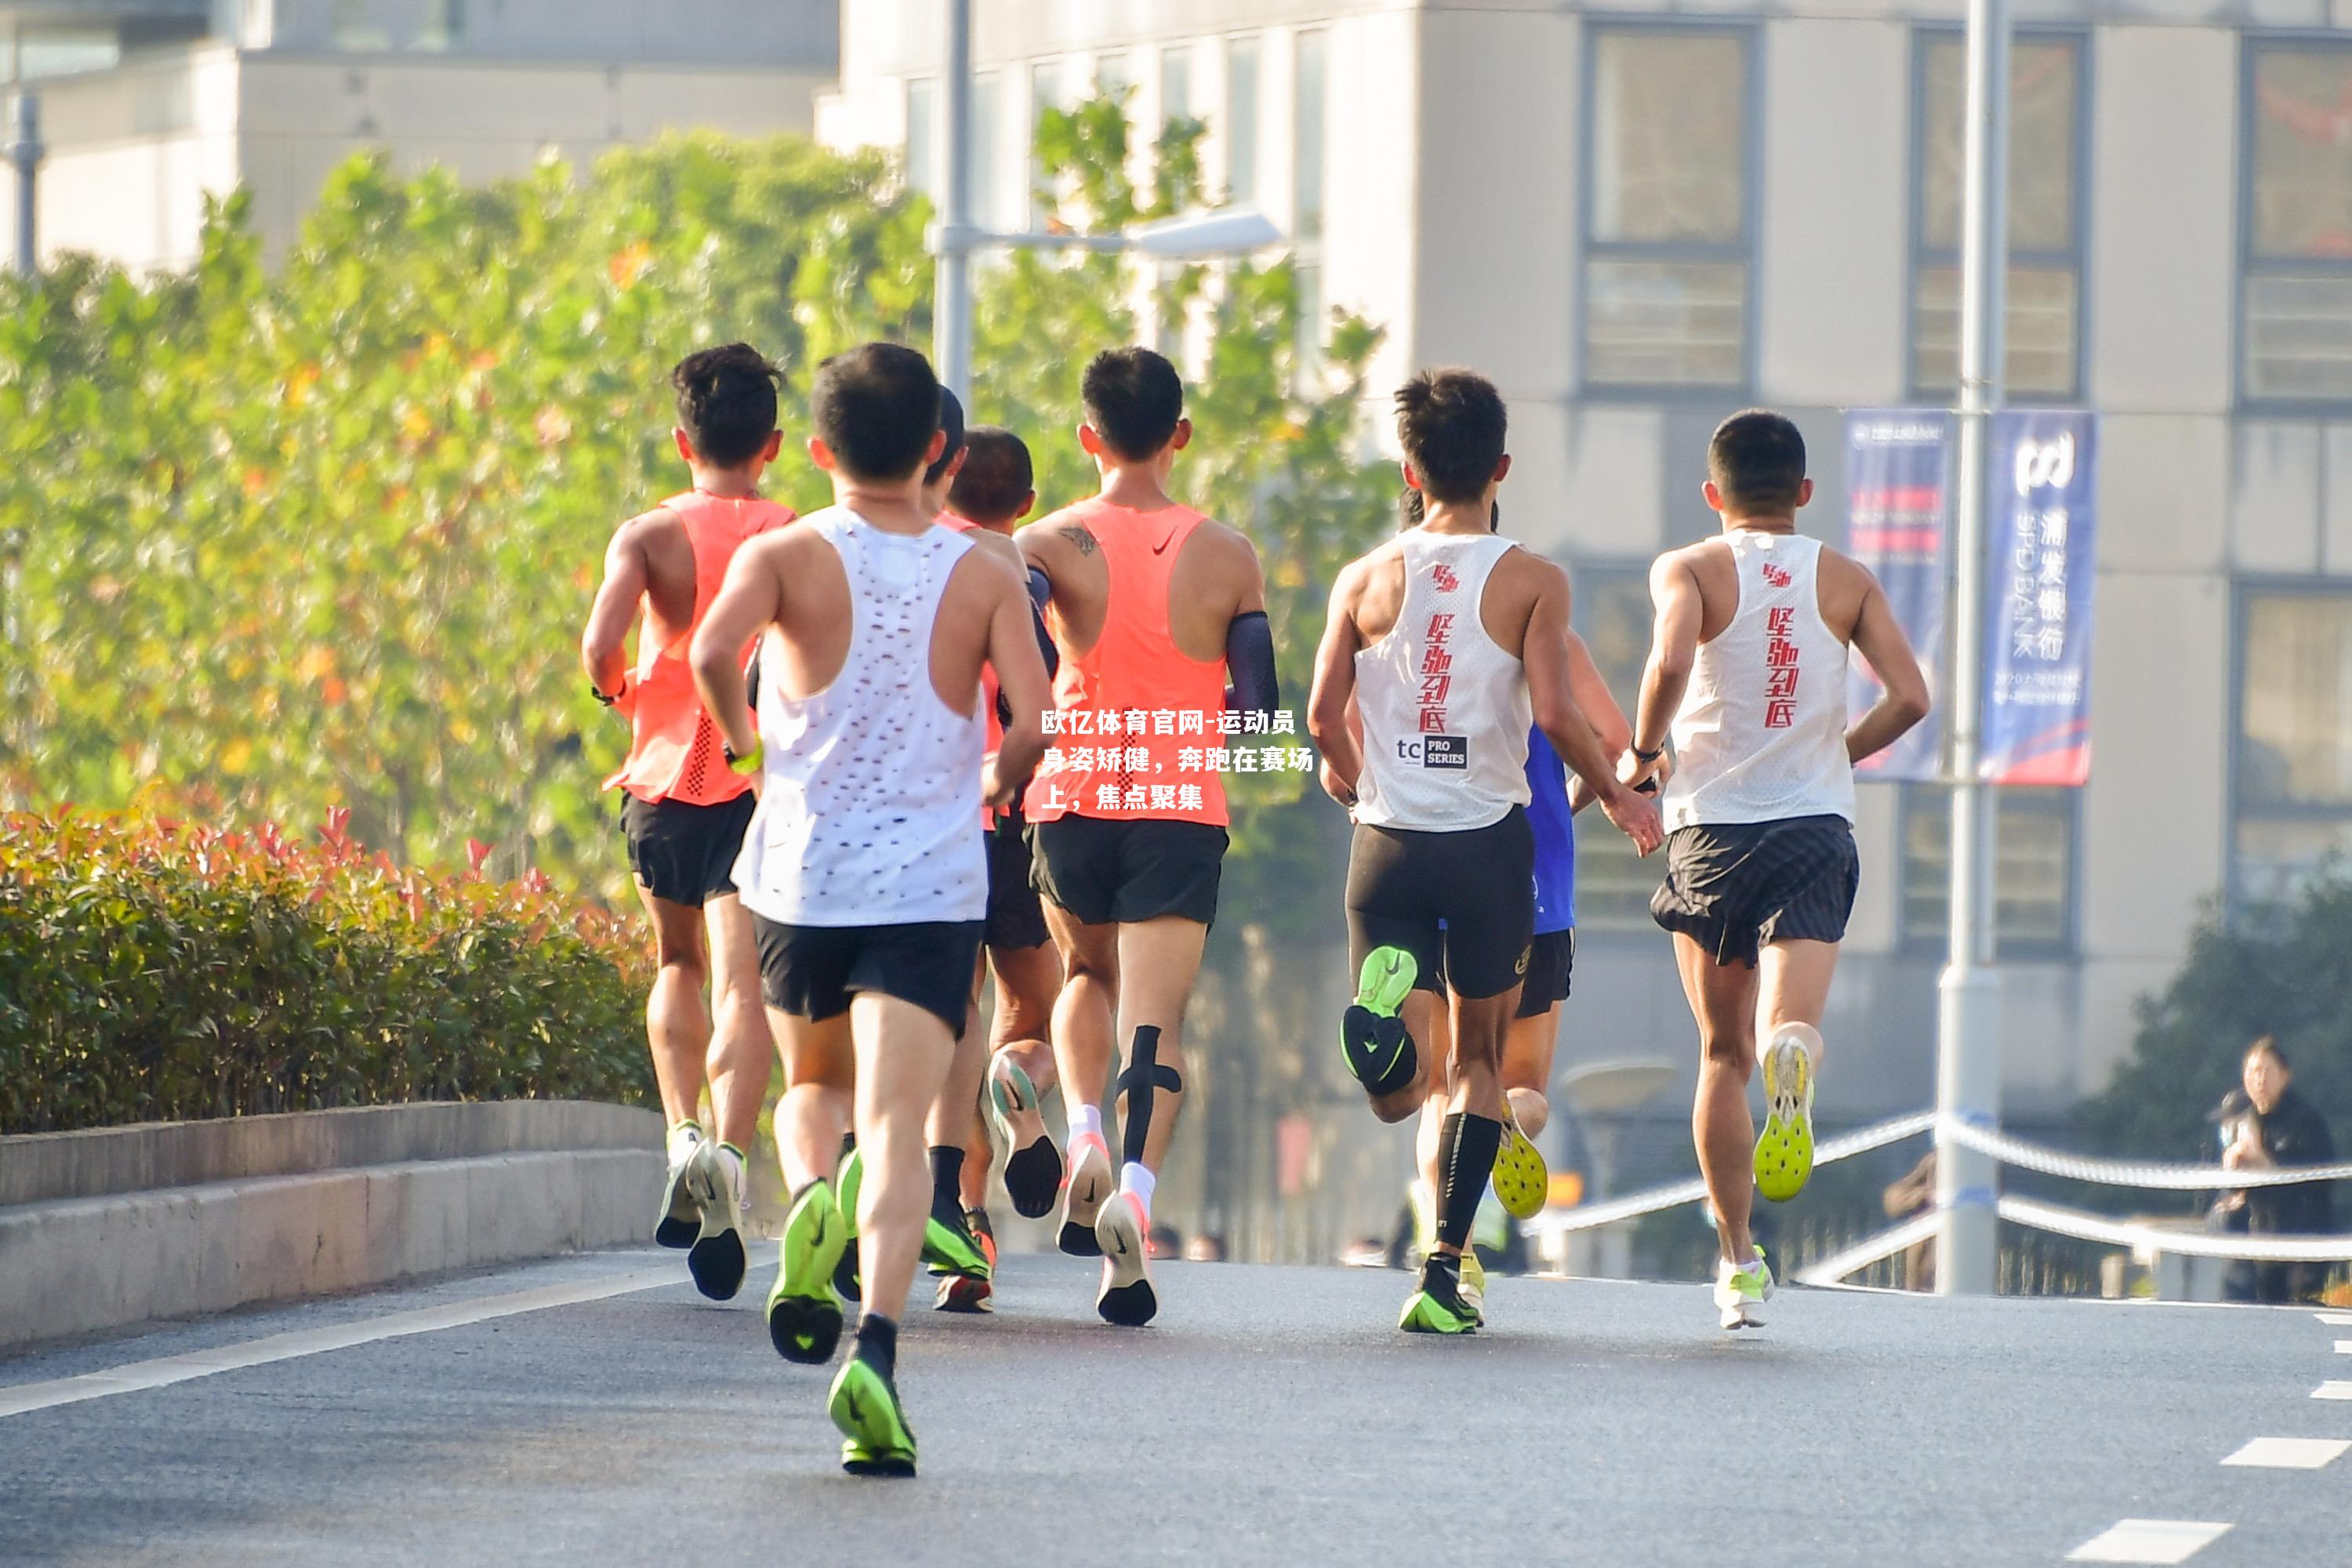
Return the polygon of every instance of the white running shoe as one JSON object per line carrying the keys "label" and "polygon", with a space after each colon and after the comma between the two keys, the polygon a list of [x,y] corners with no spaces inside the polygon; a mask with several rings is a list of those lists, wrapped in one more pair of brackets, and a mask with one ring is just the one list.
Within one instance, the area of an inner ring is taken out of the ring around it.
{"label": "white running shoe", "polygon": [[1065,1221],[1059,1237],[1059,1249],[1072,1256],[1099,1256],[1097,1223],[1116,1187],[1116,1175],[1106,1143],[1100,1135],[1088,1133],[1073,1140],[1066,1154],[1067,1172],[1065,1202]]}
{"label": "white running shoe", "polygon": [[1736,1268],[1729,1259],[1718,1258],[1714,1295],[1721,1327],[1728,1331],[1762,1326],[1763,1320],[1755,1315],[1755,1308],[1773,1295],[1773,1280],[1763,1248],[1757,1245],[1751,1263]]}
{"label": "white running shoe", "polygon": [[1149,1229],[1140,1198],[1124,1190],[1112,1195],[1095,1225],[1095,1235],[1105,1258],[1097,1307],[1104,1321],[1121,1326],[1142,1326],[1156,1315],[1157,1302],[1148,1267]]}
{"label": "white running shoe", "polygon": [[698,1289],[708,1298],[719,1300],[731,1300],[739,1292],[747,1267],[747,1255],[738,1224],[742,1208],[743,1166],[740,1154],[706,1141],[696,1149],[687,1184],[697,1188],[701,1204],[699,1230],[688,1251],[688,1266]]}
{"label": "white running shoe", "polygon": [[683,1125],[672,1132],[668,1143],[668,1166],[657,1216],[656,1240],[661,1247],[682,1249],[693,1247],[702,1229],[706,1191],[700,1158],[708,1147],[698,1128]]}

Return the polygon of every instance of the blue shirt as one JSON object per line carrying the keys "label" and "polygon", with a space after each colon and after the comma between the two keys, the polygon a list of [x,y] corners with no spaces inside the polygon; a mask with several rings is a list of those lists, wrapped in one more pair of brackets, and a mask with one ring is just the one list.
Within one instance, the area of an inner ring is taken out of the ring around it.
{"label": "blue shirt", "polygon": [[1535,933],[1543,934],[1574,928],[1574,907],[1575,854],[1573,818],[1567,795],[1566,765],[1539,728],[1530,731],[1526,773],[1532,795],[1528,815],[1534,839]]}

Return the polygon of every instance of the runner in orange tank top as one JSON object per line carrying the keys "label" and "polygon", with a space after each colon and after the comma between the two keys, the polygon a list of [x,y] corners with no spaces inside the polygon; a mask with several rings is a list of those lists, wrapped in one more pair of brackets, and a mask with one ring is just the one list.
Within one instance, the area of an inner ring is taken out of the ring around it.
{"label": "runner in orange tank top", "polygon": [[[1063,1251],[1105,1257],[1097,1310],[1111,1323],[1142,1324],[1157,1312],[1146,1257],[1152,1193],[1182,1101],[1181,1024],[1215,905],[1227,818],[1220,774],[1225,733],[1271,731],[1278,697],[1256,551],[1243,534],[1172,501],[1166,488],[1175,457],[1191,440],[1180,378],[1166,358],[1143,348],[1103,353],[1084,373],[1081,442],[1102,475],[1099,496],[1028,526],[1016,537],[1046,590],[1047,624],[1060,652],[1054,750],[1025,796],[1036,882],[1066,977],[1052,1021],[1069,1127]],[[1078,1097],[1105,1079],[1115,1036],[1125,1044],[1119,1086],[1123,1154],[1116,1188],[1099,1107]]]}
{"label": "runner in orange tank top", "polygon": [[[688,1268],[704,1294],[724,1300],[739,1290],[746,1262],[737,1219],[745,1190],[744,1151],[751,1148],[769,1079],[771,1042],[759,996],[757,947],[730,876],[754,803],[748,781],[726,767],[720,739],[698,694],[686,654],[737,550],[748,538],[793,521],[793,511],[758,497],[758,477],[778,451],[775,370],[758,352],[739,342],[690,354],[673,372],[679,421],[674,439],[693,477],[693,489],[621,525],[607,549],[604,576],[582,639],[582,660],[595,695],[630,718],[633,742],[625,763],[604,785],[626,790],[622,818],[638,894],[654,923],[658,971],[647,1008],[648,1038],[669,1133],[668,1171],[655,1234],[661,1245],[688,1248]],[[705,1141],[698,1112],[707,1080],[713,1104],[718,1142]],[[638,661],[628,669],[623,644],[642,609]]]}

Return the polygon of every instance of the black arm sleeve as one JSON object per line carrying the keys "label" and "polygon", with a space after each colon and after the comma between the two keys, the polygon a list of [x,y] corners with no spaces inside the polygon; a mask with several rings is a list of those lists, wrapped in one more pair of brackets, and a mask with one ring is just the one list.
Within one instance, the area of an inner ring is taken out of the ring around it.
{"label": "black arm sleeve", "polygon": [[761,656],[766,639],[762,637],[755,646],[745,669],[748,705],[756,718],[758,710]]}
{"label": "black arm sleeve", "polygon": [[1237,615],[1229,625],[1226,644],[1226,663],[1233,684],[1226,693],[1226,709],[1239,712],[1273,712],[1279,705],[1278,686],[1269,618],[1263,610]]}

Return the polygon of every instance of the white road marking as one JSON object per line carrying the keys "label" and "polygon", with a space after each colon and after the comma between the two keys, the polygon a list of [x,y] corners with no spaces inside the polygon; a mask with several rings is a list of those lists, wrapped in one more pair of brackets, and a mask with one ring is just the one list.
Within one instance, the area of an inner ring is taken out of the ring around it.
{"label": "white road marking", "polygon": [[2260,1437],[2252,1439],[2220,1462],[2225,1466],[2303,1469],[2321,1469],[2352,1447],[2352,1439]]}
{"label": "white road marking", "polygon": [[636,1270],[588,1282],[550,1287],[395,1313],[324,1328],[287,1332],[207,1350],[127,1363],[91,1373],[0,1388],[0,1418],[125,1393],[162,1387],[225,1372],[292,1359],[385,1340],[463,1326],[518,1314],[588,1302],[678,1282],[675,1268]]}
{"label": "white road marking", "polygon": [[2315,1314],[2321,1323],[2332,1326],[2344,1326],[2352,1327],[2352,1312],[2321,1311]]}
{"label": "white road marking", "polygon": [[2126,1519],[2068,1552],[2067,1561],[2158,1564],[2179,1564],[2232,1527],[2225,1522]]}
{"label": "white road marking", "polygon": [[2325,1382],[2313,1391],[2311,1397],[2317,1399],[2342,1401],[2352,1401],[2352,1381],[2331,1380]]}

